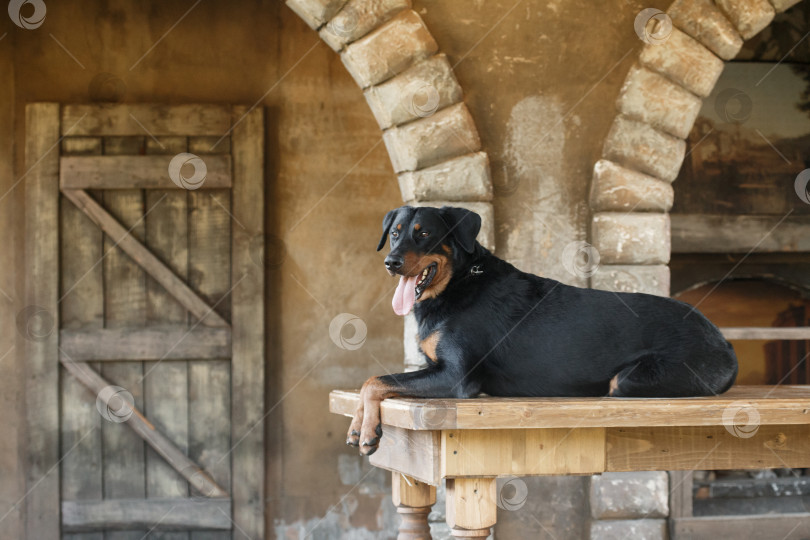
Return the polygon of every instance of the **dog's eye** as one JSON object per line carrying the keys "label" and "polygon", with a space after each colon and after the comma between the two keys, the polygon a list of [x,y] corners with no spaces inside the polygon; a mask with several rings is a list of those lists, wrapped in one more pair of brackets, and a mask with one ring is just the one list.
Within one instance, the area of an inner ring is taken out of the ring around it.
{"label": "dog's eye", "polygon": [[397,238],[399,235],[400,234],[396,231],[392,231],[391,233],[391,237],[393,238]]}
{"label": "dog's eye", "polygon": [[423,238],[427,237],[431,234],[430,233],[426,231],[422,231],[419,236]]}

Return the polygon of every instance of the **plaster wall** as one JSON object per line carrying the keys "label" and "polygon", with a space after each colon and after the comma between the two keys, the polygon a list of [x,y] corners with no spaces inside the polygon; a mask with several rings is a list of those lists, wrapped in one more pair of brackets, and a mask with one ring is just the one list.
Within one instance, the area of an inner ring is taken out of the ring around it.
{"label": "plaster wall", "polygon": [[[22,30],[0,16],[0,81],[0,195],[8,191],[23,174],[24,104],[32,101],[90,102],[94,77],[105,72],[121,80],[121,102],[200,102],[257,104],[267,108],[267,377],[267,537],[302,538],[315,529],[322,538],[390,538],[396,519],[389,501],[386,474],[372,469],[343,444],[347,421],[327,414],[327,392],[334,387],[356,387],[369,376],[401,370],[402,324],[388,308],[395,283],[382,271],[382,255],[374,252],[383,213],[401,202],[399,190],[377,126],[360,92],[336,55],[299,18],[279,2],[267,0],[192,3],[85,0],[48,4],[47,21],[37,30]],[[641,44],[633,30],[634,16],[645,7],[665,8],[667,3],[630,0],[475,0],[453,1],[417,0],[413,3],[453,65],[492,163],[497,253],[525,270],[583,285],[562,269],[561,252],[567,243],[585,238],[588,220],[586,195],[592,168],[615,114],[614,99]],[[21,341],[15,336],[14,315],[23,308],[23,183],[0,201],[0,286],[10,297],[0,296],[0,401],[3,407],[0,447],[0,517],[23,495],[20,447],[23,433]],[[545,537],[544,527],[559,539],[584,537],[588,515],[585,478],[527,481],[530,496],[522,510],[500,513],[502,538]],[[329,323],[342,312],[358,316],[368,328],[364,345],[355,351],[338,348],[329,336]],[[0,523],[0,538],[20,538],[17,511]]]}

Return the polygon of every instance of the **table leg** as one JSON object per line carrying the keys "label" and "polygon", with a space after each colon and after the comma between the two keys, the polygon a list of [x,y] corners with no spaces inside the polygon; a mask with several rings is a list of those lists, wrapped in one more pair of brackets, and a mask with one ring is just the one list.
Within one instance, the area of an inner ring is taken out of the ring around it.
{"label": "table leg", "polygon": [[496,480],[492,478],[449,478],[446,480],[447,486],[447,496],[446,509],[447,523],[451,527],[453,536],[457,538],[475,538],[486,539],[490,534],[490,528],[496,524]]}
{"label": "table leg", "polygon": [[432,506],[436,501],[436,488],[395,471],[392,475],[392,497],[401,519],[397,540],[431,540],[428,518]]}

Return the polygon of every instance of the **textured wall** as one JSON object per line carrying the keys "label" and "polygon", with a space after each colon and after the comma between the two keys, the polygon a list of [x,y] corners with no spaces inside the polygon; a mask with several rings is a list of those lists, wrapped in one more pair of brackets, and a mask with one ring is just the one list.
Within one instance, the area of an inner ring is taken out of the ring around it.
{"label": "textured wall", "polygon": [[585,279],[566,273],[561,261],[564,247],[573,240],[584,240],[588,217],[587,190],[592,172],[615,112],[614,100],[641,44],[632,27],[636,14],[645,7],[666,8],[669,2],[524,1],[517,4],[511,0],[471,1],[464,10],[455,2],[415,2],[441,47],[451,59],[482,137],[484,148],[490,152],[494,187],[498,254],[526,270],[583,286]]}
{"label": "textured wall", "polygon": [[[270,0],[261,2],[200,3],[169,31],[194,3],[88,2],[49,3],[45,24],[34,31],[14,27],[4,13],[0,22],[0,67],[0,180],[5,191],[23,172],[24,104],[33,101],[86,102],[101,94],[128,102],[223,102],[267,106],[267,199],[268,358],[267,480],[268,531],[273,532],[273,520],[308,523],[310,529],[362,478],[364,483],[336,506],[339,526],[379,529],[377,515],[387,494],[386,476],[377,471],[364,478],[351,472],[360,467],[371,470],[343,446],[345,421],[327,414],[327,391],[334,387],[353,387],[372,374],[396,369],[400,362],[401,323],[388,310],[390,282],[375,251],[383,212],[399,203],[400,197],[377,126],[363,98],[337,56],[284,5]],[[0,203],[1,244],[0,286],[14,298],[13,304],[0,294],[0,358],[14,342],[14,316],[22,307],[22,184]],[[22,358],[14,353],[2,359],[3,440],[0,444],[0,517],[24,494],[15,478],[18,455],[15,434],[20,423]],[[367,321],[368,339],[359,351],[340,350],[329,337],[329,321],[342,312],[352,312]],[[0,538],[18,538],[13,514],[0,524]],[[17,141],[15,174],[11,175],[13,140]],[[103,72],[108,85],[93,82]],[[12,61],[18,77],[10,78]]]}
{"label": "textured wall", "polygon": [[[170,30],[194,3],[88,1],[49,3],[46,21],[38,30],[21,30],[0,16],[0,73],[0,184],[7,187],[22,174],[23,106],[30,101],[85,102],[102,92],[127,102],[200,102],[257,103],[268,108],[267,156],[268,306],[267,491],[268,533],[297,539],[316,529],[318,538],[390,538],[395,517],[389,504],[386,474],[373,470],[342,443],[347,421],[327,414],[327,393],[331,388],[358,386],[368,376],[401,369],[401,323],[388,308],[394,284],[382,270],[381,255],[374,252],[383,213],[400,202],[400,195],[377,125],[360,91],[337,57],[298,17],[276,1],[201,2]],[[419,0],[414,5],[454,67],[492,163],[498,253],[526,270],[576,283],[578,279],[564,271],[561,258],[564,245],[584,237],[588,220],[586,195],[592,169],[615,112],[614,101],[641,43],[632,29],[634,16],[644,7],[666,8],[666,1],[505,0],[444,2]],[[520,510],[500,512],[502,538],[540,537],[581,538],[587,514],[587,479],[527,480],[528,501]],[[0,226],[5,232],[0,253],[0,285],[14,300],[0,297],[0,358],[13,342],[13,318],[21,303],[22,190],[18,188],[0,203]],[[0,517],[22,493],[19,482],[5,482],[16,461],[21,357],[15,352],[1,360],[2,432],[12,434],[0,443]],[[358,350],[340,349],[329,336],[330,322],[341,313],[352,313],[365,322],[367,339]],[[0,524],[0,538],[17,538],[14,517]],[[93,79],[104,72],[114,75],[113,84],[99,87]],[[10,172],[12,141],[17,141],[14,175]]]}

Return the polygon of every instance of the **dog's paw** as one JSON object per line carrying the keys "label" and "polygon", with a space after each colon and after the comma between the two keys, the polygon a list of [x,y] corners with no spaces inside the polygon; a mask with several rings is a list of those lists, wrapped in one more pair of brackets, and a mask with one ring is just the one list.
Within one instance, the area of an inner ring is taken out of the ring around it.
{"label": "dog's paw", "polygon": [[370,434],[366,430],[361,437],[362,442],[360,448],[360,455],[369,456],[376,452],[379,447],[379,443],[382,436],[382,429],[381,424],[378,424]]}
{"label": "dog's paw", "polygon": [[361,429],[363,418],[362,408],[361,410],[360,408],[353,418],[348,430],[346,442],[347,446],[359,447],[360,443]]}
{"label": "dog's paw", "polygon": [[349,446],[358,447],[360,438],[360,433],[355,430],[350,429],[345,443]]}

